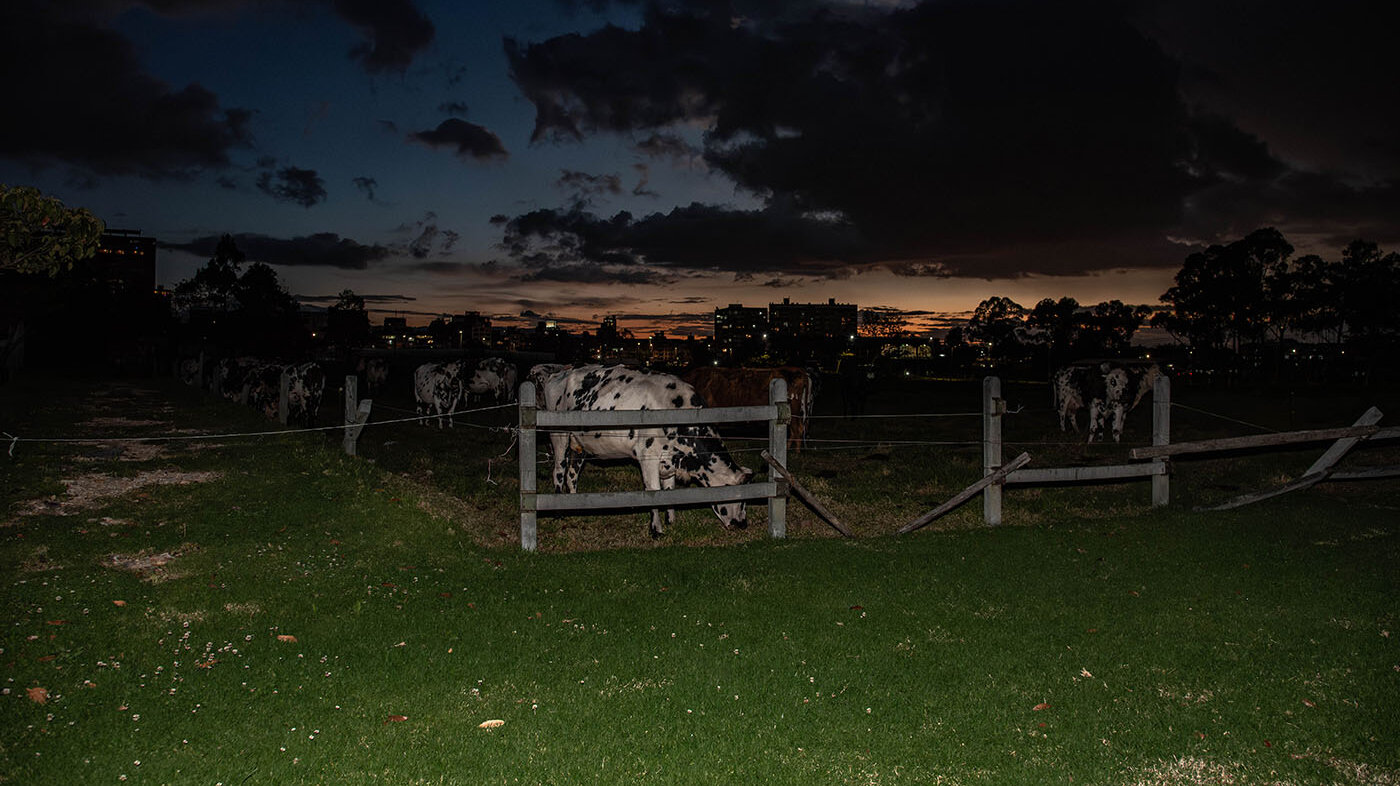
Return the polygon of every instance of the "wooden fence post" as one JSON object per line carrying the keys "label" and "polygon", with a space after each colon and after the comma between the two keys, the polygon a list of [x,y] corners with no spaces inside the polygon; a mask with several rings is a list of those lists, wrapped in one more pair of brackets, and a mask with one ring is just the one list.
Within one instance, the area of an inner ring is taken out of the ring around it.
{"label": "wooden fence post", "polygon": [[536,465],[536,391],[534,383],[528,381],[521,384],[518,397],[519,413],[519,432],[518,441],[519,463],[520,523],[521,544],[522,550],[533,551],[537,550],[537,524],[536,501],[537,486]]}
{"label": "wooden fence post", "polygon": [[[1005,404],[1001,396],[1001,382],[998,377],[990,376],[983,379],[983,432],[984,474],[990,474],[999,469],[1002,463],[1002,417],[1005,411]],[[1002,495],[1003,487],[1001,483],[992,483],[983,490],[985,524],[993,526],[1002,524]]]}
{"label": "wooden fence post", "polygon": [[[786,380],[780,377],[770,380],[769,403],[777,408],[776,416],[769,422],[769,443],[768,452],[779,465],[786,466],[787,458],[788,425],[791,415]],[[786,538],[786,480],[777,493],[768,500],[769,535],[773,538]]]}
{"label": "wooden fence post", "polygon": [[348,456],[357,456],[357,441],[368,419],[373,401],[369,399],[357,401],[357,377],[353,375],[347,375],[345,381],[345,397],[344,416],[345,430],[343,440],[343,449]]}
{"label": "wooden fence post", "polygon": [[[1155,380],[1153,390],[1153,428],[1152,445],[1157,446],[1170,444],[1171,385],[1169,376],[1162,374]],[[1152,506],[1157,507],[1165,506],[1169,503],[1170,493],[1170,478],[1167,465],[1168,460],[1165,456],[1154,459],[1154,463],[1162,465],[1162,472],[1151,476],[1152,492]]]}
{"label": "wooden fence post", "polygon": [[281,372],[279,383],[278,418],[281,425],[286,426],[289,420],[289,399],[290,383],[289,366],[284,366]]}

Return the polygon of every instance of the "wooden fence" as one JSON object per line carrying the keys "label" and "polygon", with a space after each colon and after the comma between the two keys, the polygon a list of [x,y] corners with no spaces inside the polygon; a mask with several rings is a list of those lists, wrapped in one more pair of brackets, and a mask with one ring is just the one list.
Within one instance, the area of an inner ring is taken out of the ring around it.
{"label": "wooden fence", "polygon": [[769,425],[767,454],[780,466],[786,463],[787,435],[790,413],[786,381],[780,378],[770,381],[769,404],[760,406],[662,410],[615,410],[553,411],[538,408],[535,385],[526,381],[519,390],[519,478],[521,547],[529,552],[537,549],[537,512],[649,509],[761,499],[767,499],[769,535],[774,538],[786,537],[786,482],[773,480],[721,487],[695,487],[648,491],[577,493],[539,493],[537,483],[537,450],[539,430],[585,430],[715,424],[767,420]]}
{"label": "wooden fence", "polygon": [[[1008,414],[1005,400],[1001,397],[1001,381],[997,376],[983,379],[982,411],[983,478],[938,507],[900,528],[899,533],[911,532],[924,526],[980,493],[983,497],[984,520],[989,526],[1002,523],[1003,487],[1007,485],[1042,485],[1071,482],[1114,482],[1150,477],[1152,506],[1165,506],[1169,500],[1169,466],[1165,456],[1153,457],[1149,461],[1109,465],[1038,468],[1022,468],[1032,460],[1028,453],[1022,453],[1010,462],[1003,462],[1003,418]],[[1170,379],[1164,375],[1157,377],[1152,392],[1153,446],[1167,445],[1170,441],[1170,416],[1171,404]]]}

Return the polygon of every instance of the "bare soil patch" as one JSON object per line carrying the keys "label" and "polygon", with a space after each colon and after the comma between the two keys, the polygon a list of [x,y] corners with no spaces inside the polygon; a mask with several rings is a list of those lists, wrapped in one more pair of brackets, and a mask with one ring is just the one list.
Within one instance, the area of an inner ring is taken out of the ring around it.
{"label": "bare soil patch", "polygon": [[118,477],[102,473],[95,473],[61,481],[67,486],[67,494],[61,498],[56,496],[38,500],[33,500],[20,506],[17,515],[53,515],[66,516],[98,506],[105,500],[127,494],[144,487],[155,485],[184,485],[209,481],[219,478],[222,473],[210,471],[183,472],[174,470],[164,469],[140,473],[127,477]]}

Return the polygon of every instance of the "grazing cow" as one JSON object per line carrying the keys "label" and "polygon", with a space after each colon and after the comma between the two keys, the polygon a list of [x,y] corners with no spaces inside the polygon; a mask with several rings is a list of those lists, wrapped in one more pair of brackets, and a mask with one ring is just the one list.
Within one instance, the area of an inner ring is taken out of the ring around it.
{"label": "grazing cow", "polygon": [[1156,364],[1129,363],[1110,360],[1064,367],[1055,374],[1052,384],[1061,430],[1071,426],[1078,432],[1077,411],[1088,407],[1088,442],[1102,441],[1108,432],[1116,443],[1120,441],[1127,413],[1136,407],[1151,391],[1161,372]]}
{"label": "grazing cow", "polygon": [[365,379],[367,393],[372,396],[387,383],[387,379],[389,372],[389,362],[381,358],[361,358],[357,366],[357,372],[362,373]]}
{"label": "grazing cow", "polygon": [[[556,491],[574,493],[577,489],[577,480],[585,455],[605,459],[633,459],[639,464],[645,490],[674,489],[678,481],[710,487],[744,484],[752,477],[752,471],[735,463],[712,428],[705,426],[668,426],[618,430],[557,432],[550,435],[553,458],[553,475]],[[661,410],[702,407],[703,401],[690,385],[675,376],[616,366],[587,365],[563,369],[543,379],[543,408],[554,411],[591,410]],[[725,528],[744,528],[747,524],[744,502],[729,502],[711,506]],[[654,539],[664,533],[659,510],[653,510],[649,529]],[[667,524],[674,523],[675,510],[667,510]]]}
{"label": "grazing cow", "polygon": [[304,423],[307,428],[314,428],[326,383],[326,374],[320,366],[312,361],[304,364],[284,366],[283,372],[288,376],[288,422]]}
{"label": "grazing cow", "polygon": [[769,383],[775,378],[782,378],[787,382],[791,419],[789,429],[789,445],[799,450],[805,442],[812,407],[813,387],[811,378],[807,371],[797,367],[763,368],[728,368],[712,366],[700,366],[686,373],[684,377],[703,398],[707,406],[722,407],[765,405],[769,403]]}
{"label": "grazing cow", "polygon": [[468,401],[474,396],[483,400],[489,398],[493,403],[500,404],[508,403],[515,400],[515,390],[517,382],[517,371],[514,365],[504,359],[496,357],[483,358],[479,362],[466,386]]}
{"label": "grazing cow", "polygon": [[[414,390],[416,405],[416,410],[419,415],[436,415],[438,428],[442,430],[445,419],[448,426],[453,426],[451,413],[455,411],[458,401],[462,399],[464,394],[462,378],[462,369],[463,365],[461,361],[452,361],[445,363],[424,363],[415,370],[415,383]],[[426,417],[421,421],[424,426],[428,425]]]}
{"label": "grazing cow", "polygon": [[549,363],[543,363],[532,366],[526,374],[526,379],[535,385],[538,402],[544,402],[544,386],[547,379],[552,376],[571,367],[565,364]]}

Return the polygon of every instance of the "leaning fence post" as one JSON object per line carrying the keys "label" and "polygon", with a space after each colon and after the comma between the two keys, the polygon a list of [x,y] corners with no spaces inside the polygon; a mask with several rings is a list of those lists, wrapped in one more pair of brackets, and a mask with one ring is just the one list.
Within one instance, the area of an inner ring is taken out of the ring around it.
{"label": "leaning fence post", "polygon": [[[994,473],[1002,465],[1002,419],[1005,409],[1004,401],[1001,397],[1001,383],[999,377],[989,376],[983,379],[983,433],[984,475]],[[984,508],[984,520],[987,525],[999,525],[1002,521],[1002,483],[992,483],[983,490]]]}
{"label": "leaning fence post", "polygon": [[[1171,409],[1170,378],[1163,374],[1156,378],[1153,389],[1153,430],[1152,445],[1157,446],[1170,445],[1170,415]],[[1165,506],[1169,503],[1170,493],[1170,479],[1167,465],[1168,457],[1158,457],[1153,462],[1162,465],[1163,472],[1152,475],[1152,506],[1157,507]]]}
{"label": "leaning fence post", "polygon": [[536,391],[534,383],[528,381],[520,385],[518,400],[519,412],[519,432],[518,441],[519,463],[520,523],[521,544],[522,550],[533,551],[537,550],[537,525],[536,502],[537,483],[536,470]]}
{"label": "leaning fence post", "polygon": [[[787,461],[788,424],[791,416],[786,379],[779,377],[771,380],[769,387],[769,403],[777,409],[774,418],[769,421],[769,441],[768,452],[779,465],[785,466]],[[786,538],[786,510],[787,498],[785,486],[786,482],[780,480],[780,486],[775,495],[768,500],[768,523],[770,538]]]}

